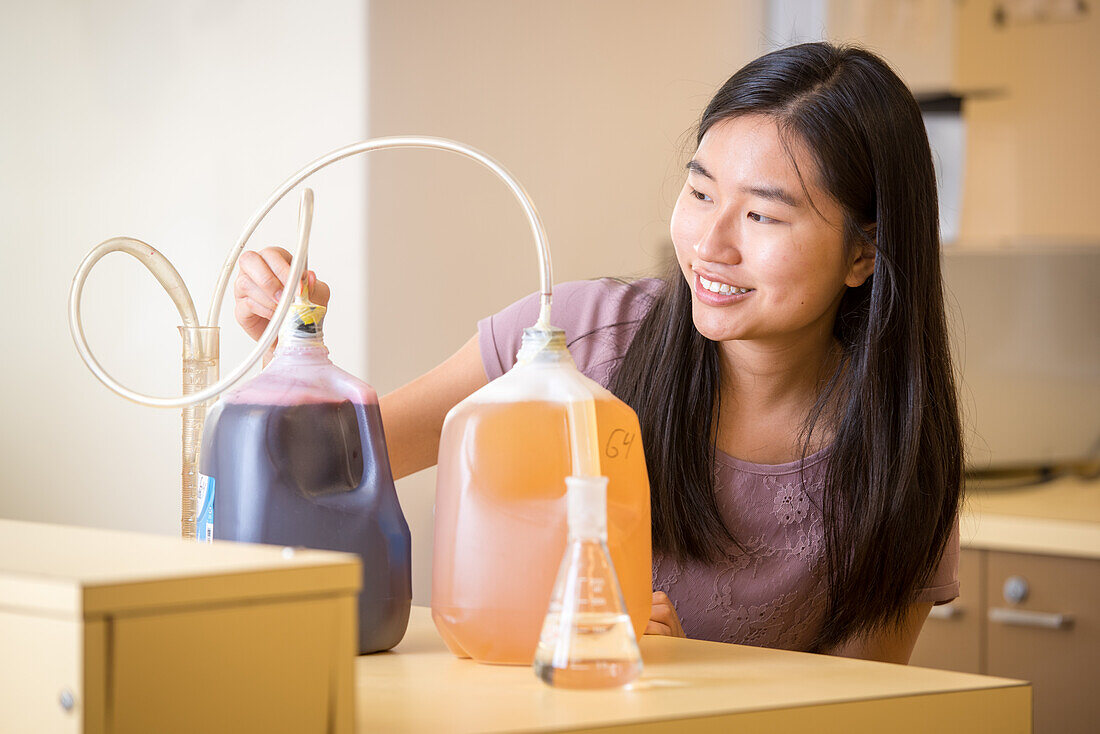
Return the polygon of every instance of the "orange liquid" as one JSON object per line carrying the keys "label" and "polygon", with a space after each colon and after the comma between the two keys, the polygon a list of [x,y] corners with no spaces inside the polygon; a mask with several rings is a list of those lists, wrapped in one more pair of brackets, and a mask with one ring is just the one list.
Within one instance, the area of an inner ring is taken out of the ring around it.
{"label": "orange liquid", "polygon": [[[572,472],[566,411],[561,403],[530,401],[524,402],[470,403],[449,419],[441,437],[436,497],[432,600],[433,619],[446,643],[455,654],[488,663],[531,664],[567,538],[565,477]],[[626,404],[611,396],[595,400],[602,474],[608,477],[608,546],[636,635],[640,637],[649,619],[652,595],[651,538],[649,485],[637,416]]]}

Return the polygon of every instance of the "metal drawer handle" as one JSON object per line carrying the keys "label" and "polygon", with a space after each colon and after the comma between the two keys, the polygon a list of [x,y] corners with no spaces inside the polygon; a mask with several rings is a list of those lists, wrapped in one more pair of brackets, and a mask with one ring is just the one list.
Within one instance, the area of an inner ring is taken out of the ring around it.
{"label": "metal drawer handle", "polygon": [[957,618],[963,615],[963,608],[953,603],[949,603],[943,605],[933,606],[929,613],[929,618],[947,620]]}
{"label": "metal drawer handle", "polygon": [[989,609],[988,618],[990,622],[1019,626],[1035,627],[1047,629],[1070,629],[1073,625],[1073,617],[1067,614],[1038,612],[997,607]]}

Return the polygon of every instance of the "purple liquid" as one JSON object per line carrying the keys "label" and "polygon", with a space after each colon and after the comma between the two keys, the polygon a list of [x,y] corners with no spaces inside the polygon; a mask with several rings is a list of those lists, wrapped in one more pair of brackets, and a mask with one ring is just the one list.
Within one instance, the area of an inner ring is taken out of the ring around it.
{"label": "purple liquid", "polygon": [[214,512],[214,538],[223,539],[359,553],[362,562],[363,584],[358,601],[360,654],[390,649],[400,641],[406,631],[411,601],[410,533],[398,503],[390,469],[379,407],[345,401],[287,406],[219,403],[209,416],[203,438],[200,472],[215,479]]}

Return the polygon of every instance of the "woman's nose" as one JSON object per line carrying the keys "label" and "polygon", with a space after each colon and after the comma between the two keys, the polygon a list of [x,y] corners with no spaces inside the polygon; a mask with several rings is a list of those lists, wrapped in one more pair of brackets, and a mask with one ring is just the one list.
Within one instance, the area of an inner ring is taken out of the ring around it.
{"label": "woman's nose", "polygon": [[698,257],[706,261],[730,265],[739,263],[741,259],[740,250],[736,228],[726,217],[715,217],[712,221],[708,222],[694,246],[695,251]]}

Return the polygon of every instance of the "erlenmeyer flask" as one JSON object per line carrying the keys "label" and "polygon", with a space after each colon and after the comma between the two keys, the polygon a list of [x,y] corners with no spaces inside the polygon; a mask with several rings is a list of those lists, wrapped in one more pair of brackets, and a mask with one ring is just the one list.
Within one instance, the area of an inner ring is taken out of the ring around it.
{"label": "erlenmeyer flask", "polygon": [[615,571],[607,547],[607,477],[566,477],[569,537],[568,544],[560,567],[536,652],[534,667],[539,678],[553,686],[569,688],[603,688],[625,685],[639,676],[642,669],[641,656]]}

